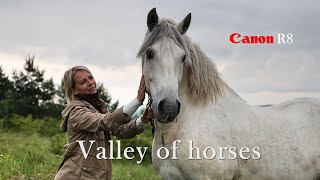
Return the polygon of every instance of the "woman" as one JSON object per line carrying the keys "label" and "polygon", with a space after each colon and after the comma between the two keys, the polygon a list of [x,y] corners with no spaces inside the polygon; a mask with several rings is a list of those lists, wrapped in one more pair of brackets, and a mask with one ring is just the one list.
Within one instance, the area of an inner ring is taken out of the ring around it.
{"label": "woman", "polygon": [[[65,153],[59,168],[58,172],[55,177],[56,180],[65,179],[63,180],[74,179],[111,179],[112,171],[111,160],[107,159],[96,159],[97,153],[102,153],[96,149],[99,147],[105,147],[106,157],[110,157],[110,147],[109,142],[110,138],[110,134],[114,135],[119,138],[131,138],[143,132],[143,125],[148,122],[154,117],[152,109],[146,110],[141,117],[134,121],[130,121],[130,117],[143,102],[145,98],[145,83],[143,75],[141,78],[137,97],[127,105],[118,109],[114,113],[109,112],[105,103],[100,99],[95,80],[89,69],[83,66],[76,66],[64,72],[64,81],[67,104],[66,108],[62,112],[62,116],[64,120],[60,127],[62,131],[67,133],[68,141],[65,147]],[[82,151],[83,147],[89,153],[86,159]],[[82,148],[79,141],[84,141]]]}

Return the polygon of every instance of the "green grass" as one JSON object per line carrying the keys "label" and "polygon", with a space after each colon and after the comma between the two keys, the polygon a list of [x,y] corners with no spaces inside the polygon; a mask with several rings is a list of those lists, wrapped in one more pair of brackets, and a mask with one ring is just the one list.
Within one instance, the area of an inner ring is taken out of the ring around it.
{"label": "green grass", "polygon": [[158,175],[156,173],[151,164],[145,165],[139,165],[134,162],[126,163],[118,162],[120,163],[118,163],[114,161],[113,166],[113,172],[112,179],[117,180],[125,180],[129,179],[136,180],[156,180],[160,179]]}
{"label": "green grass", "polygon": [[[58,166],[61,160],[61,156],[54,154],[58,153],[56,147],[63,147],[57,141],[63,144],[65,143],[65,135],[59,135],[51,137],[40,136],[36,133],[27,135],[22,133],[8,132],[2,132],[0,135],[0,180],[5,179],[13,179],[14,175],[18,179],[52,179],[55,175]],[[121,180],[124,179],[159,179],[155,171],[150,163],[143,163],[139,165],[134,161],[122,160],[115,160],[113,163],[113,179]]]}
{"label": "green grass", "polygon": [[[5,179],[12,179],[13,175],[21,179],[28,179],[32,178],[37,179],[53,179],[57,168],[60,161],[61,157],[56,155],[51,152],[50,147],[50,143],[49,138],[39,137],[36,133],[35,135],[27,136],[24,134],[10,132],[6,133],[2,133],[0,137],[0,157],[0,163],[4,164],[8,167],[2,169],[0,173],[0,178]],[[15,161],[15,164],[11,163]]]}

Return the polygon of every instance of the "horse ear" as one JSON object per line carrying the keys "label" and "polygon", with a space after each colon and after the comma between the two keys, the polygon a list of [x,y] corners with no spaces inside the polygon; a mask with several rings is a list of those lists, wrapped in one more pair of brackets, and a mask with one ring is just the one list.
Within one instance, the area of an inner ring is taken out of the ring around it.
{"label": "horse ear", "polygon": [[158,16],[156,10],[156,8],[153,8],[148,14],[147,21],[147,25],[150,32],[158,25]]}
{"label": "horse ear", "polygon": [[182,36],[187,31],[190,25],[191,21],[191,13],[189,13],[177,26],[177,28],[181,34]]}

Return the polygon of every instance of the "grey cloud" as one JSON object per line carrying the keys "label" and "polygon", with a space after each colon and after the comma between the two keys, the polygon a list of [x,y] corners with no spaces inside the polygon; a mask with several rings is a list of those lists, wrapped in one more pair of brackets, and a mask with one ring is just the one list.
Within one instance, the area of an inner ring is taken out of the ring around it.
{"label": "grey cloud", "polygon": [[[134,64],[138,61],[135,57],[145,35],[147,14],[152,7],[156,7],[160,17],[170,17],[177,21],[182,20],[190,11],[192,15],[192,22],[188,32],[193,41],[198,42],[207,55],[213,58],[217,65],[228,64],[222,73],[223,77],[235,90],[243,92],[276,91],[320,91],[320,83],[311,83],[320,81],[318,69],[320,69],[320,50],[317,44],[320,40],[318,34],[320,27],[315,21],[319,19],[320,13],[317,8],[320,3],[314,0],[300,1],[278,1],[274,0],[268,1],[253,1],[249,0],[233,1],[219,1],[205,0],[201,1],[187,0],[179,0],[175,1],[165,0],[145,1],[27,1],[6,1],[1,3],[0,10],[0,21],[2,25],[0,31],[0,51],[27,54],[29,49],[33,54],[34,49],[29,47],[42,47],[48,51],[40,51],[42,57],[50,57],[56,54],[65,54],[71,60],[70,64],[93,64],[101,67],[114,66],[121,67]],[[234,32],[238,32],[244,35],[276,35],[277,32],[294,33],[294,43],[290,45],[234,45],[229,42],[229,35]]]}

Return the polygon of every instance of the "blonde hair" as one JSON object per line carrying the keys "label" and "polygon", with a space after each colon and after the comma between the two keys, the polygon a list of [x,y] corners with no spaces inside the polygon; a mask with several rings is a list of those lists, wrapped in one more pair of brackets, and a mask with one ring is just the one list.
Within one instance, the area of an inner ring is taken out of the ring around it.
{"label": "blonde hair", "polygon": [[73,99],[74,101],[74,96],[72,92],[72,88],[75,88],[75,84],[74,77],[75,73],[79,71],[86,71],[90,73],[91,74],[90,70],[87,67],[83,66],[75,66],[67,70],[64,74],[64,80],[63,78],[64,84],[65,94],[67,102],[68,103],[70,103]]}

